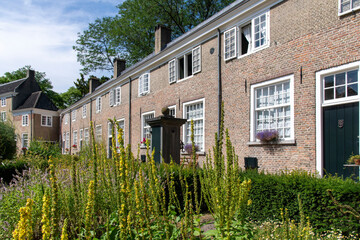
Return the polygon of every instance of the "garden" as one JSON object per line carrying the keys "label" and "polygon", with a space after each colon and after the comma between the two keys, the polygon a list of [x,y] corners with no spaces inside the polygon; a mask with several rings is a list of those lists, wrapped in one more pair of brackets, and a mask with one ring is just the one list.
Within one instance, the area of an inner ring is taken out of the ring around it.
{"label": "garden", "polygon": [[333,176],[321,178],[307,172],[296,171],[268,174],[262,172],[242,170],[227,131],[221,126],[220,134],[216,135],[213,149],[208,154],[202,168],[197,167],[194,143],[193,148],[192,164],[183,165],[171,164],[156,164],[147,141],[147,159],[146,163],[139,161],[139,152],[134,154],[123,144],[122,129],[113,124],[118,130],[118,136],[114,136],[116,132],[113,128],[113,147],[119,141],[119,148],[112,148],[112,158],[107,158],[107,149],[95,142],[92,131],[92,145],[82,150],[79,155],[61,155],[56,147],[33,141],[25,154],[14,161],[2,161],[0,171],[8,172],[15,171],[15,176],[11,179],[2,180],[0,184],[0,239],[178,239],[357,239],[360,231],[360,184],[351,180]]}

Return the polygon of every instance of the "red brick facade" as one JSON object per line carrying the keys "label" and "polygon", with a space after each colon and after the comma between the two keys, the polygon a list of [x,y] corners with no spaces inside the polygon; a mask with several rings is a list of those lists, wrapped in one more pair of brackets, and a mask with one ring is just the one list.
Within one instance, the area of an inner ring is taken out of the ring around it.
{"label": "red brick facade", "polygon": [[[259,1],[252,0],[244,4],[239,0],[228,9],[208,20],[200,28],[196,28],[172,43],[161,52],[144,60],[135,66],[126,70],[116,79],[104,86],[100,86],[94,93],[62,112],[62,134],[88,128],[90,119],[90,101],[92,101],[92,121],[97,125],[102,124],[102,138],[106,144],[108,128],[107,123],[109,118],[125,119],[125,144],[131,143],[134,153],[141,140],[141,117],[144,112],[155,111],[155,116],[160,115],[163,107],[176,105],[176,117],[184,118],[183,108],[185,103],[204,98],[204,145],[205,155],[214,143],[214,134],[218,128],[218,57],[219,53],[218,42],[218,28],[221,33],[221,61],[222,99],[225,105],[225,126],[229,131],[235,149],[241,160],[248,156],[257,157],[260,168],[271,172],[287,169],[302,169],[312,172],[317,170],[316,124],[319,120],[316,116],[316,72],[360,60],[360,19],[356,12],[338,16],[339,0],[301,0],[265,1],[255,6]],[[251,113],[252,85],[265,82],[287,76],[293,78],[293,135],[291,141],[286,141],[273,145],[262,144],[251,140]],[[237,25],[237,32],[244,23],[265,10],[269,10],[269,46],[253,53],[224,61],[224,32]],[[168,62],[184,54],[197,46],[201,46],[201,72],[181,81],[169,85],[169,71]],[[138,95],[139,75],[150,71],[150,92],[144,96]],[[121,103],[117,106],[109,107],[109,90],[121,85]],[[64,124],[64,116],[75,108],[77,112],[75,121],[69,120],[68,124]],[[102,95],[102,108],[100,113],[96,113],[95,98]],[[131,116],[129,116],[129,79],[131,83]],[[87,117],[82,119],[82,105],[87,103]],[[131,142],[129,142],[129,121],[131,117]]]}

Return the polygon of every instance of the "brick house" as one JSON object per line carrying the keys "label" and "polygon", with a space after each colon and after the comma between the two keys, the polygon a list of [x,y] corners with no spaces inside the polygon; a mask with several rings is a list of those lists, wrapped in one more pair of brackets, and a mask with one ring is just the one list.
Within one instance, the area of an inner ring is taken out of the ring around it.
{"label": "brick house", "polygon": [[28,70],[26,78],[3,84],[0,84],[0,95],[1,103],[0,107],[1,117],[1,121],[11,121],[15,128],[15,132],[17,136],[17,147],[19,151],[23,148],[27,148],[31,140],[50,141],[54,142],[59,140],[59,114],[58,109],[51,101],[41,90],[35,79],[35,71],[31,70]]}
{"label": "brick house", "polygon": [[[302,169],[310,172],[348,174],[343,166],[350,154],[359,152],[359,104],[358,85],[360,61],[360,18],[357,14],[360,4],[357,0],[244,0],[235,2],[178,38],[170,42],[170,30],[158,25],[155,34],[155,52],[126,70],[123,60],[115,60],[114,78],[99,87],[92,88],[88,95],[61,113],[61,134],[65,147],[89,141],[89,123],[94,121],[96,138],[108,146],[110,140],[108,119],[117,119],[125,131],[125,144],[131,143],[134,153],[141,139],[150,137],[150,129],[145,120],[160,115],[163,107],[169,107],[173,115],[179,118],[193,119],[195,124],[195,141],[200,148],[199,155],[206,155],[214,142],[214,134],[219,128],[219,107],[222,100],[225,104],[225,125],[229,130],[232,141],[239,158],[257,157],[260,169],[273,172],[285,169]],[[258,132],[271,129],[278,131],[280,140],[275,144],[265,144],[255,138]],[[189,123],[182,127],[181,137],[184,143],[189,143]]]}

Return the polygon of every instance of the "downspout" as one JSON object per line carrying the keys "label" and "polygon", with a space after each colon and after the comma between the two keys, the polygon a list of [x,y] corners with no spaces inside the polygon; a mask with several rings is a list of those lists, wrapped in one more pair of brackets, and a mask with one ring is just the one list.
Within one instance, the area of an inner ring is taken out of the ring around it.
{"label": "downspout", "polygon": [[221,121],[222,103],[222,88],[221,69],[221,34],[220,29],[216,29],[218,30],[218,137],[220,134]]}
{"label": "downspout", "polygon": [[88,142],[91,147],[92,142],[92,138],[91,133],[92,129],[91,128],[91,124],[90,124],[92,121],[92,103],[93,99],[91,97],[90,100],[90,108],[89,113],[90,117],[89,128],[88,138],[89,138]]}
{"label": "downspout", "polygon": [[33,110],[30,110],[31,121],[30,122],[31,125],[30,130],[30,141],[34,140],[33,139]]}
{"label": "downspout", "polygon": [[71,140],[72,134],[72,127],[71,129],[72,121],[72,111],[68,112],[70,113],[69,116],[70,114],[69,119],[69,130],[70,128],[69,133],[69,152],[71,156],[72,150]]}
{"label": "downspout", "polygon": [[132,86],[131,82],[132,80],[130,76],[129,79],[129,121],[128,126],[129,124],[128,128],[129,140],[129,144],[131,144],[131,96]]}

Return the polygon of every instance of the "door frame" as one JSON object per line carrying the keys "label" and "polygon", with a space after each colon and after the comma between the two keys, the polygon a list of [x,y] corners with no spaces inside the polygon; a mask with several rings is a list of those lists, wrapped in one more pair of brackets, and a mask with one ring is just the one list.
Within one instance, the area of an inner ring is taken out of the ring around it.
{"label": "door frame", "polygon": [[324,166],[323,151],[323,108],[328,106],[341,105],[348,104],[346,103],[360,102],[360,93],[358,96],[346,98],[335,100],[330,103],[323,103],[323,91],[322,82],[323,76],[340,72],[351,70],[358,69],[358,92],[360,89],[360,60],[355,62],[350,63],[343,65],[334,67],[316,72],[316,170],[318,174],[322,177],[325,175],[323,170]]}

